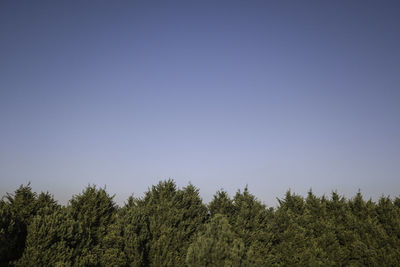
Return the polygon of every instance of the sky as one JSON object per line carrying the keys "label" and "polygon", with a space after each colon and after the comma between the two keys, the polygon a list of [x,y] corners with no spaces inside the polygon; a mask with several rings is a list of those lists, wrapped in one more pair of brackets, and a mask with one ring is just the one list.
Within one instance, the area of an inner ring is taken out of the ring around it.
{"label": "sky", "polygon": [[120,205],[132,194],[139,197],[150,187],[165,179],[174,179],[180,188],[192,183],[199,189],[204,202],[210,201],[217,190],[224,189],[231,195],[247,185],[250,192],[267,205],[274,206],[287,190],[304,195],[311,189],[318,195],[329,194],[335,190],[350,198],[360,189],[365,197],[376,199],[383,195],[400,196],[400,1],[394,1],[84,1],[16,1],[2,0],[0,4],[0,196],[30,182],[34,191],[49,191],[63,204],[90,184],[105,187]]}

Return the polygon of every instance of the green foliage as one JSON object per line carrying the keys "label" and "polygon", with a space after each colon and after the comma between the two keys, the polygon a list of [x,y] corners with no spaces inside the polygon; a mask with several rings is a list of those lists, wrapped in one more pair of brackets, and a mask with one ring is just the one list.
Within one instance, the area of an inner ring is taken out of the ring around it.
{"label": "green foliage", "polygon": [[190,184],[180,190],[171,179],[151,187],[142,198],[130,197],[125,205],[119,209],[105,189],[89,186],[80,194],[73,197],[67,206],[60,206],[49,193],[35,194],[29,185],[20,187],[12,194],[8,194],[0,200],[0,266],[189,266],[400,266],[400,198],[381,197],[378,202],[364,200],[360,191],[352,199],[347,199],[334,192],[329,197],[318,197],[310,190],[305,198],[288,191],[276,208],[268,208],[245,189],[236,193],[232,199],[225,191],[218,191],[207,206],[203,204],[197,188]]}
{"label": "green foliage", "polygon": [[236,237],[232,230],[227,218],[223,215],[219,214],[215,214],[215,215],[208,224],[207,222],[204,232],[199,233],[194,241],[190,246],[187,253],[186,262],[189,267],[205,266],[242,266],[242,263],[244,255],[244,245],[241,239]]}
{"label": "green foliage", "polygon": [[50,214],[35,216],[32,223],[28,226],[28,234],[26,243],[26,247],[21,259],[17,262],[19,266],[72,266],[73,261],[74,249],[78,240],[82,237],[82,229],[78,223],[72,219],[68,213],[67,208],[57,208]]}
{"label": "green foliage", "polygon": [[109,226],[113,223],[114,215],[117,210],[117,208],[113,200],[113,196],[109,196],[105,189],[99,189],[94,186],[89,186],[80,194],[75,196],[71,199],[69,208],[71,219],[79,224],[80,228],[82,229],[82,233],[74,248],[74,264],[80,266],[96,266],[100,265],[102,254],[101,244],[107,233]]}
{"label": "green foliage", "polygon": [[103,245],[104,253],[101,261],[103,266],[149,266],[149,247],[151,236],[149,226],[149,217],[144,208],[137,205],[138,200],[130,198],[127,205],[118,211],[116,215],[115,222],[109,229],[109,231],[103,240]]}
{"label": "green foliage", "polygon": [[209,203],[208,208],[211,215],[211,216],[215,216],[217,214],[222,214],[229,218],[233,213],[234,211],[234,207],[233,200],[228,196],[227,192],[223,191],[218,191],[214,196],[212,201]]}
{"label": "green foliage", "polygon": [[0,202],[0,266],[6,266],[10,261],[15,260],[19,258],[21,253],[21,247],[24,243],[22,237],[26,234],[25,227],[22,221],[13,215],[10,205],[2,200]]}
{"label": "green foliage", "polygon": [[246,187],[243,192],[238,191],[232,200],[225,191],[218,191],[209,205],[210,214],[212,218],[219,213],[224,215],[228,220],[236,236],[242,240],[243,244],[244,257],[243,262],[247,266],[258,266],[268,264],[267,256],[271,248],[272,243],[271,242],[272,238],[270,221],[272,217],[272,209],[268,209],[250,193]]}
{"label": "green foliage", "polygon": [[143,208],[148,219],[150,235],[148,261],[150,266],[183,266],[185,262],[186,253],[191,241],[199,227],[201,227],[206,217],[207,209],[200,198],[198,191],[194,186],[190,185],[181,190],[177,189],[175,184],[171,179],[160,183],[147,192],[142,200],[138,201],[138,206]]}
{"label": "green foliage", "polygon": [[2,216],[0,229],[1,255],[0,262],[11,262],[20,258],[24,250],[27,233],[27,228],[33,218],[36,214],[38,209],[37,202],[37,195],[33,192],[29,184],[26,186],[21,185],[13,194],[7,194],[1,202],[1,210]]}

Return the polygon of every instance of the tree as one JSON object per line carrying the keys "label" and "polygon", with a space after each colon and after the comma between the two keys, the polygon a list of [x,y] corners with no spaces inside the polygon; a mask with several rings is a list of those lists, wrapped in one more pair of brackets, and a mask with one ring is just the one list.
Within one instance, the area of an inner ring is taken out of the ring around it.
{"label": "tree", "polygon": [[255,266],[260,265],[267,265],[268,263],[267,259],[271,249],[272,243],[271,221],[272,217],[272,210],[266,208],[266,206],[256,199],[254,195],[250,194],[247,187],[242,192],[238,190],[233,199],[234,211],[230,218],[230,222],[236,235],[243,241],[246,255],[245,260],[247,264]]}
{"label": "tree", "polygon": [[227,218],[221,214],[216,214],[205,227],[205,231],[198,234],[196,239],[189,247],[186,259],[186,264],[191,267],[210,266],[243,266],[244,244],[240,238],[235,237]]}
{"label": "tree", "polygon": [[59,207],[48,214],[35,216],[28,228],[28,232],[26,244],[26,248],[21,258],[17,263],[18,266],[72,266],[74,261],[74,249],[79,241],[83,236],[82,226],[79,223],[72,219],[67,208],[63,207]]}
{"label": "tree", "polygon": [[197,189],[192,184],[182,189],[177,189],[175,183],[171,180],[161,182],[146,193],[144,198],[137,202],[138,207],[142,208],[148,219],[148,223],[151,239],[149,243],[148,261],[151,266],[184,266],[187,250],[197,230],[202,226],[207,214],[207,210],[200,197]]}
{"label": "tree", "polygon": [[0,200],[0,266],[215,266],[400,266],[400,198],[381,197],[378,202],[364,200],[360,192],[349,200],[333,192],[330,198],[316,196],[310,190],[305,198],[288,191],[276,208],[268,208],[248,192],[247,187],[230,198],[226,192],[218,191],[207,207],[202,202],[197,188],[190,184],[180,190],[171,179],[151,187],[142,198],[130,197],[122,209],[116,206],[112,197],[104,189],[89,185],[80,194],[73,197],[67,206],[60,206],[49,192],[36,194],[29,185],[20,187],[12,194],[8,194]]}
{"label": "tree", "polygon": [[76,247],[74,247],[74,265],[83,266],[96,266],[100,264],[100,259],[102,256],[101,242],[106,235],[109,227],[113,222],[115,212],[118,210],[113,200],[113,196],[108,195],[104,188],[99,189],[94,186],[88,186],[82,193],[73,197],[70,202],[69,211],[72,219],[78,223],[83,231],[80,240],[77,240]]}
{"label": "tree", "polygon": [[37,211],[37,207],[36,202],[37,194],[33,192],[29,183],[25,186],[21,185],[12,195],[8,193],[1,201],[1,210],[2,216],[0,228],[1,256],[0,262],[10,262],[19,259],[24,251],[27,232],[27,228]]}
{"label": "tree", "polygon": [[102,243],[104,251],[101,263],[105,266],[149,266],[149,251],[151,236],[149,226],[149,217],[144,207],[137,204],[141,201],[130,196],[127,204],[116,213],[115,221],[109,228],[109,230]]}
{"label": "tree", "polygon": [[208,207],[211,217],[215,216],[217,214],[222,214],[226,216],[228,219],[234,212],[234,206],[233,201],[229,196],[226,191],[219,190],[213,197],[213,200],[209,203]]}
{"label": "tree", "polygon": [[9,204],[2,200],[0,202],[0,266],[8,266],[9,262],[15,260],[19,258],[21,253],[21,246],[24,241],[22,239],[25,234],[25,227],[23,223],[20,219],[13,215]]}

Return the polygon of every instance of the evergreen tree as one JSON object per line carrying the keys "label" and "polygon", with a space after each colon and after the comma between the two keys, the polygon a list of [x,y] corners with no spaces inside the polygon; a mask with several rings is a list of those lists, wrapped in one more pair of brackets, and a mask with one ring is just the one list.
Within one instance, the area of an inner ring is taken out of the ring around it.
{"label": "evergreen tree", "polygon": [[36,202],[35,200],[36,211],[35,216],[40,215],[42,216],[46,215],[51,214],[56,211],[61,207],[54,198],[55,197],[48,192],[44,193],[45,192],[41,192],[37,197]]}
{"label": "evergreen tree", "polygon": [[0,200],[0,266],[282,266],[400,266],[400,198],[381,197],[378,202],[364,200],[360,192],[348,200],[334,192],[329,199],[324,196],[317,198],[310,189],[306,198],[287,192],[283,199],[278,199],[279,205],[276,209],[266,207],[245,189],[237,192],[231,199],[225,191],[218,191],[207,207],[202,202],[198,190],[192,185],[179,189],[172,180],[161,182],[147,191],[143,198],[130,197],[122,208],[118,208],[105,190],[89,186],[80,194],[73,197],[67,206],[60,206],[49,192],[37,194],[31,190],[30,185],[20,187],[12,194],[8,194]]}
{"label": "evergreen tree", "polygon": [[228,219],[234,212],[234,206],[233,201],[229,196],[226,191],[219,190],[214,196],[213,199],[209,204],[208,207],[210,214],[213,218],[216,214],[222,214],[226,216]]}
{"label": "evergreen tree", "polygon": [[392,248],[400,248],[400,206],[397,206],[395,201],[393,201],[388,197],[381,197],[376,207],[377,218],[379,223],[382,227],[384,233],[379,236],[379,253],[378,251],[379,262],[385,263],[387,266],[391,265],[393,266],[400,265],[400,250]]}
{"label": "evergreen tree", "polygon": [[313,260],[311,239],[307,235],[307,230],[304,223],[305,217],[304,218],[305,207],[304,198],[287,191],[284,199],[278,199],[279,205],[274,216],[274,220],[272,228],[274,233],[273,241],[273,247],[271,253],[270,260],[273,265],[282,266],[312,266],[316,264]]}
{"label": "evergreen tree", "polygon": [[142,200],[138,202],[138,206],[143,207],[148,218],[149,227],[151,238],[149,245],[149,250],[148,259],[150,266],[184,266],[185,262],[186,253],[194,235],[201,226],[206,217],[207,210],[199,196],[198,191],[194,186],[190,185],[182,190],[178,190],[175,184],[171,179],[160,183],[147,192]]}
{"label": "evergreen tree", "polygon": [[37,211],[36,200],[37,194],[33,192],[29,184],[25,186],[21,185],[13,194],[7,194],[1,202],[1,211],[4,217],[2,215],[0,230],[1,249],[2,253],[0,262],[14,261],[20,258],[24,250],[27,233],[27,228]]}
{"label": "evergreen tree", "polygon": [[235,236],[227,219],[224,215],[216,214],[206,226],[204,232],[198,234],[196,239],[190,246],[187,253],[186,262],[188,266],[198,267],[203,266],[243,266],[244,245],[241,239],[236,237]]}
{"label": "evergreen tree", "polygon": [[22,238],[25,234],[25,227],[23,223],[20,219],[12,214],[10,204],[2,200],[0,202],[0,266],[8,266],[9,262],[10,262],[19,258],[21,252]]}
{"label": "evergreen tree", "polygon": [[272,237],[271,226],[272,210],[266,208],[266,206],[256,199],[254,195],[250,194],[247,187],[242,192],[238,191],[233,198],[234,211],[230,221],[234,231],[241,240],[243,240],[245,252],[247,254],[244,260],[247,262],[247,265],[264,265],[268,264],[268,257],[272,244]]}
{"label": "evergreen tree", "polygon": [[69,213],[68,209],[64,207],[58,207],[48,214],[35,216],[28,228],[28,234],[26,244],[26,248],[21,258],[17,263],[18,266],[72,266],[74,261],[74,251],[79,241],[83,236],[83,232],[80,224],[73,220]]}
{"label": "evergreen tree", "polygon": [[100,263],[100,259],[102,256],[101,242],[106,235],[109,226],[113,223],[114,215],[117,210],[117,208],[113,200],[113,196],[109,196],[105,189],[99,189],[94,186],[89,186],[80,194],[75,196],[71,199],[69,209],[72,219],[78,223],[82,229],[82,237],[78,240],[74,249],[74,265],[81,266],[98,266]]}
{"label": "evergreen tree", "polygon": [[149,247],[151,239],[149,225],[149,217],[144,207],[143,206],[139,206],[140,200],[130,197],[127,204],[117,212],[115,222],[109,227],[109,231],[103,241],[104,253],[102,257],[102,266],[149,266]]}

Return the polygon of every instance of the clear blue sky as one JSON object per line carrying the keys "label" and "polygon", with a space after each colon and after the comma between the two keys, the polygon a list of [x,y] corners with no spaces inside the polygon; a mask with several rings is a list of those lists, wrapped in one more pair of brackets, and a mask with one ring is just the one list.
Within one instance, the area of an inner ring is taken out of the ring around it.
{"label": "clear blue sky", "polygon": [[268,205],[276,205],[275,197],[282,197],[287,188],[304,195],[311,187],[316,194],[328,194],[335,189],[350,197],[360,189],[366,197],[399,196],[400,189],[400,1],[12,1],[2,0],[0,4],[0,195],[13,191],[20,185],[31,181],[34,191],[49,190],[63,203],[89,184],[105,185],[120,204],[132,193],[139,197],[150,186],[162,179],[174,178],[179,186],[185,186],[190,181],[199,188],[206,203],[218,189],[224,188],[231,194],[248,184],[249,190]]}

